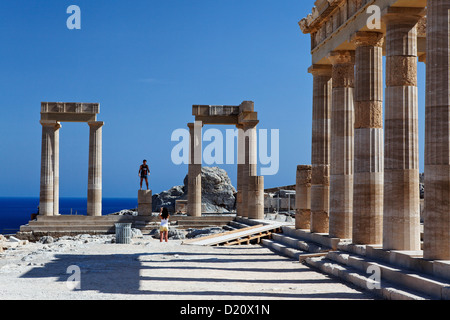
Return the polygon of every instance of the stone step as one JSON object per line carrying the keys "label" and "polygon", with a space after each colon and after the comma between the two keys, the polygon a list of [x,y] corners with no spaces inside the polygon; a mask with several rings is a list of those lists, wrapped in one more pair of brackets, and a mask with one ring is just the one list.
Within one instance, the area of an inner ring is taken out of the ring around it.
{"label": "stone step", "polygon": [[227,225],[235,229],[240,229],[249,227],[249,225],[241,222],[235,221],[230,221]]}
{"label": "stone step", "polygon": [[20,232],[57,232],[61,231],[62,232],[86,232],[93,231],[97,232],[114,233],[115,231],[115,226],[85,226],[76,225],[72,226],[65,226],[62,229],[61,226],[21,226]]}
{"label": "stone step", "polygon": [[325,251],[329,251],[328,250],[315,243],[312,243],[304,241],[304,240],[282,234],[273,234],[272,237],[273,240],[290,247],[294,249],[295,249],[311,253],[316,253]]}
{"label": "stone step", "polygon": [[369,268],[375,268],[381,272],[381,281],[389,281],[390,283],[394,283],[400,286],[423,294],[439,300],[450,300],[450,283],[440,280],[435,277],[396,266],[366,257],[339,251],[334,251],[327,254],[326,258],[337,263],[355,268],[361,272],[366,273]]}
{"label": "stone step", "polygon": [[430,300],[431,297],[422,293],[412,291],[401,287],[397,285],[384,280],[379,283],[379,286],[371,279],[369,274],[364,273],[355,268],[338,263],[325,257],[314,257],[305,259],[304,263],[309,266],[319,270],[329,275],[340,279],[346,282],[354,285],[362,290],[371,292],[375,295],[383,299],[390,300]]}
{"label": "stone step", "polygon": [[306,252],[291,247],[280,242],[268,239],[262,239],[261,242],[262,245],[284,256],[286,256],[296,260],[299,260],[300,256]]}

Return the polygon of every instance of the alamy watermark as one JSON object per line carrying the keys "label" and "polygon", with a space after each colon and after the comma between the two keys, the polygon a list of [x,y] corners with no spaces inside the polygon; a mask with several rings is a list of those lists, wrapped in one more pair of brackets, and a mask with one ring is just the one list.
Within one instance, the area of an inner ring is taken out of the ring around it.
{"label": "alamy watermark", "polygon": [[369,280],[366,282],[368,290],[379,289],[381,288],[381,270],[379,266],[374,265],[370,265],[367,269],[367,274],[371,274],[368,279]]}
{"label": "alamy watermark", "polygon": [[367,19],[367,28],[373,30],[377,30],[381,29],[381,10],[379,6],[376,5],[372,5],[367,8],[367,14],[371,16]]}
{"label": "alamy watermark", "polygon": [[81,28],[81,10],[79,6],[75,5],[71,5],[67,8],[66,13],[70,15],[66,21],[66,25],[69,30],[73,30],[75,29],[80,30]]}
{"label": "alamy watermark", "polygon": [[[248,158],[247,160],[249,164],[261,164],[260,173],[265,176],[278,174],[279,168],[279,129],[270,129],[270,144],[269,146],[268,129],[251,130],[235,129],[227,129],[224,136],[222,131],[212,128],[202,132],[202,123],[198,120],[194,125],[194,133],[192,138],[189,130],[182,128],[174,130],[171,136],[171,142],[179,142],[172,148],[171,159],[174,165],[191,164],[223,165],[242,164],[246,164],[245,153],[245,145],[249,144]],[[203,149],[203,142],[209,142]],[[190,156],[192,151],[193,153],[192,158]],[[191,144],[191,139],[195,140]],[[253,143],[249,143],[250,138]],[[235,151],[237,148],[237,155]]]}
{"label": "alamy watermark", "polygon": [[70,275],[66,281],[66,287],[70,290],[80,290],[81,288],[81,270],[79,266],[75,265],[72,265],[67,268],[66,273]]}

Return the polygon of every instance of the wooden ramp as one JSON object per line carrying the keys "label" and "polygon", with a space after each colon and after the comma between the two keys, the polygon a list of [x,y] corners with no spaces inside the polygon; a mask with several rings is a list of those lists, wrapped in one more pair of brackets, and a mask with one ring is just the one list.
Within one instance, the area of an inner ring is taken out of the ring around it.
{"label": "wooden ramp", "polygon": [[272,233],[280,232],[282,224],[268,224],[266,225],[261,224],[249,227],[218,234],[184,241],[182,244],[188,245],[211,246],[217,246],[222,245],[226,246],[246,244],[250,244],[250,241],[257,239],[257,243],[260,243],[261,239],[267,237],[271,237]]}

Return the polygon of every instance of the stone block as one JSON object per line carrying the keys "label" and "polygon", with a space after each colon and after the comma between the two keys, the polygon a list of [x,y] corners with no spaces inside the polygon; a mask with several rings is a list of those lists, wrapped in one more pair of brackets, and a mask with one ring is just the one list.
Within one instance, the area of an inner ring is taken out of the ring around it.
{"label": "stone block", "polygon": [[152,215],[152,190],[139,190],[138,193],[138,215],[143,216],[148,216]]}
{"label": "stone block", "polygon": [[450,261],[446,260],[437,260],[433,262],[433,273],[438,277],[448,280],[450,280]]}

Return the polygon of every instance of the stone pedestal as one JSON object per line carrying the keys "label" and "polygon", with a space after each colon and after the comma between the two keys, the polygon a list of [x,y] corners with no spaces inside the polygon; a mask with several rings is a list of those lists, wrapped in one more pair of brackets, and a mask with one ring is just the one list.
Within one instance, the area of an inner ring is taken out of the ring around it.
{"label": "stone pedestal", "polygon": [[387,26],[386,39],[386,102],[385,125],[384,200],[383,231],[383,248],[389,250],[408,250],[413,251],[420,250],[420,206],[419,173],[418,122],[417,53],[417,24],[421,17],[420,12],[423,8],[391,8],[384,17]]}
{"label": "stone pedestal", "polygon": [[427,50],[426,57],[427,61],[426,80],[426,123],[425,154],[425,202],[424,225],[424,259],[450,260],[450,146],[450,65],[449,61],[450,49],[449,40],[450,36],[449,31],[450,22],[449,15],[450,5],[449,1],[433,0],[427,0]]}
{"label": "stone pedestal", "polygon": [[152,190],[139,190],[138,193],[138,215],[141,216],[151,216],[152,214]]}
{"label": "stone pedestal", "polygon": [[102,127],[104,123],[100,121],[87,122],[90,128],[89,147],[89,163],[88,186],[87,209],[87,216],[102,216]]}
{"label": "stone pedestal", "polygon": [[248,201],[247,199],[248,205],[249,219],[264,219],[264,176],[249,176],[248,179]]}
{"label": "stone pedestal", "polygon": [[311,232],[316,233],[328,233],[329,219],[329,193],[330,139],[331,102],[332,86],[331,76],[332,72],[331,66],[325,65],[314,65],[308,71],[313,74],[313,111],[312,134],[312,157],[311,161],[312,165],[311,196]]}
{"label": "stone pedestal", "polygon": [[382,244],[384,169],[383,104],[383,73],[382,54],[383,34],[376,32],[358,32],[353,40],[356,46],[355,61],[355,117],[354,146],[354,182],[353,205],[353,225],[352,236],[354,244]]}
{"label": "stone pedestal", "polygon": [[354,149],[354,75],[355,51],[336,51],[331,53],[329,58],[333,65],[332,80],[333,89],[332,94],[331,138],[330,195],[329,232],[330,237],[334,237],[348,239],[352,237],[353,199],[353,181]]}
{"label": "stone pedestal", "polygon": [[297,167],[296,182],[296,199],[295,201],[296,205],[295,228],[298,229],[310,229],[311,209],[311,201],[310,197],[311,185],[311,166],[307,165],[300,165]]}

